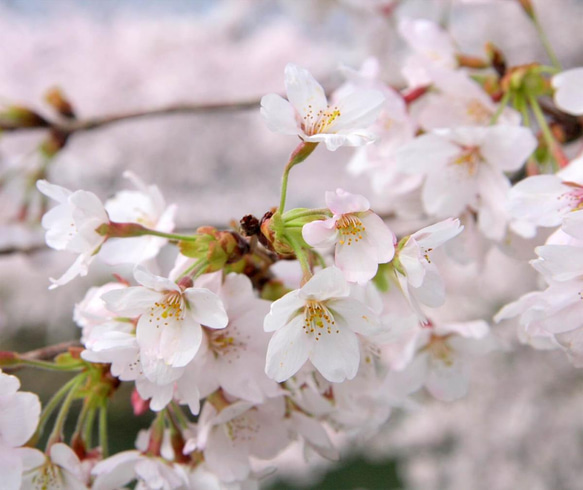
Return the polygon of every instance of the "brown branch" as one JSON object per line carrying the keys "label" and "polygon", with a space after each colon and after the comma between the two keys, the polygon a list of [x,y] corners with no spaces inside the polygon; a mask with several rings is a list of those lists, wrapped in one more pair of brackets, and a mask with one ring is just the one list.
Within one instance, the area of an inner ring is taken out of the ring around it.
{"label": "brown branch", "polygon": [[0,130],[7,132],[15,132],[24,130],[39,129],[50,129],[60,134],[68,136],[74,133],[90,130],[128,120],[168,115],[181,114],[201,114],[243,111],[258,108],[260,104],[260,99],[255,99],[251,100],[225,103],[191,104],[177,104],[155,109],[142,110],[118,114],[90,118],[82,120],[56,121],[51,121],[44,118],[40,118],[37,124],[32,125],[28,124],[23,125],[7,123],[4,122],[0,123]]}
{"label": "brown branch", "polygon": [[35,360],[51,360],[60,354],[68,351],[70,347],[80,347],[81,345],[77,339],[72,341],[68,341],[53,345],[47,346],[20,354],[19,358],[20,357],[24,359]]}

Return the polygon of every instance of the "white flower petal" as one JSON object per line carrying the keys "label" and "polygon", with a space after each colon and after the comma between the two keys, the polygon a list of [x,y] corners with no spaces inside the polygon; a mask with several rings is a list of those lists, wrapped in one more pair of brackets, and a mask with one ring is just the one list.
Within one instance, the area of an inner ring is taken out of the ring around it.
{"label": "white flower petal", "polygon": [[184,291],[184,295],[188,300],[191,315],[200,324],[213,329],[220,329],[226,327],[228,323],[228,317],[222,302],[220,298],[214,293],[204,288],[189,288]]}
{"label": "white flower petal", "polygon": [[292,135],[300,133],[294,108],[290,103],[279,95],[275,94],[268,94],[261,98],[261,114],[270,130],[279,133]]}
{"label": "white flower petal", "polygon": [[356,334],[349,329],[342,328],[330,334],[326,333],[319,337],[319,340],[314,342],[312,352],[309,358],[313,365],[322,375],[326,379],[331,382],[341,382],[355,377],[358,370],[360,359],[360,352],[358,340]]}
{"label": "white flower petal", "polygon": [[303,328],[304,320],[303,316],[298,316],[277,330],[270,339],[266,356],[266,364],[265,371],[268,376],[278,382],[282,382],[290,378],[302,367],[309,357],[312,346],[315,342],[312,337],[304,332]]}

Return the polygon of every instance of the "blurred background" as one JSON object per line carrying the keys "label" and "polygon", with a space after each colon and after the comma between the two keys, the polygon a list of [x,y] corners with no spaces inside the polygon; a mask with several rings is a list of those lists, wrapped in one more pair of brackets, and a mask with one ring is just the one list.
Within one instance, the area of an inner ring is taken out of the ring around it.
{"label": "blurred background", "polygon": [[[342,81],[337,68],[342,64],[357,68],[370,55],[380,59],[384,80],[398,87],[403,82],[398,69],[406,50],[395,29],[399,17],[421,17],[447,23],[462,52],[481,56],[485,42],[492,41],[507,55],[510,65],[546,60],[534,29],[515,0],[164,0],[0,0],[0,101],[4,106],[21,105],[55,118],[43,97],[51,87],[60,87],[81,119],[162,108],[177,104],[208,104],[258,100],[268,92],[282,93],[284,64],[292,61],[309,69],[326,88],[336,88]],[[281,172],[295,141],[268,131],[255,107],[218,113],[184,113],[127,120],[74,135],[49,163],[37,151],[47,140],[46,130],[6,132],[0,138],[0,350],[27,350],[78,337],[71,310],[90,286],[108,281],[111,270],[99,264],[87,276],[51,292],[48,277],[58,277],[72,261],[71,256],[46,249],[30,184],[42,171],[50,181],[72,189],[86,188],[105,200],[127,184],[121,173],[130,169],[147,182],[157,184],[168,201],[178,204],[178,227],[188,230],[204,224],[223,226],[249,213],[260,216],[277,202]],[[281,481],[265,483],[269,488],[466,489],[581,489],[583,452],[583,374],[569,365],[563,353],[538,351],[518,345],[514,326],[502,324],[493,328],[509,349],[478,360],[468,398],[452,404],[431,401],[413,413],[395,412],[386,426],[373,440],[354,444],[338,465],[317,469],[315,479],[300,478],[296,471],[280,472]],[[343,148],[334,153],[319,148],[309,162],[293,171],[288,192],[290,206],[322,206],[324,191],[339,187],[369,196],[375,209],[383,208],[383,196],[373,196],[368,179],[351,177],[344,171],[352,151]],[[551,42],[565,68],[583,65],[583,0],[539,0],[534,2]],[[517,281],[499,285],[499,294],[484,299],[476,286],[476,309],[460,304],[464,317],[491,316],[507,300],[533,288],[534,275],[528,266],[507,258]],[[112,424],[111,442],[119,449],[131,447],[137,428],[147,420],[134,420],[135,428],[127,425],[128,401],[121,393],[117,398],[119,412]],[[22,370],[23,388],[39,392],[45,401],[53,388],[35,374]],[[476,280],[497,284],[496,269]],[[162,270],[174,260],[170,255],[162,257]]]}

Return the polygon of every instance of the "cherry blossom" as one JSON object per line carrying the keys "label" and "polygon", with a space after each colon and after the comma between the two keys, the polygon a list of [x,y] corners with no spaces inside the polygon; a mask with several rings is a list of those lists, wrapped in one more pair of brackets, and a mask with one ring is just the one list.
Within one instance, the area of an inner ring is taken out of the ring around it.
{"label": "cherry blossom", "polygon": [[27,460],[27,449],[17,449],[26,443],[34,433],[38,424],[41,406],[37,395],[26,392],[19,392],[20,382],[15,376],[8,375],[0,371],[0,473],[2,477],[1,487],[7,489],[16,489],[21,488],[22,472]]}
{"label": "cherry blossom", "polygon": [[78,457],[70,447],[63,443],[57,443],[52,445],[47,456],[38,450],[27,448],[24,463],[24,470],[22,482],[22,488],[29,488],[33,489],[40,488],[50,490],[84,490],[89,488],[87,478]]}
{"label": "cherry blossom", "polygon": [[280,383],[293,376],[308,359],[320,373],[329,381],[338,382],[354,378],[358,369],[360,358],[359,343],[357,334],[370,335],[378,330],[379,324],[374,312],[364,304],[350,297],[350,289],[341,271],[333,266],[317,272],[301,289],[292,291],[273,303],[270,312],[265,318],[264,329],[268,332],[275,332],[269,343],[266,362],[266,374]]}
{"label": "cherry blossom", "polygon": [[[494,240],[501,240],[504,236],[508,219],[507,212],[504,205],[511,184],[503,172],[518,170],[537,146],[536,138],[528,128],[514,126],[495,126],[493,127],[465,127],[437,130],[419,137],[403,147],[396,155],[398,165],[401,171],[408,173],[420,172],[427,176],[422,191],[423,204],[427,212],[437,217],[458,216],[468,208],[478,214],[478,223],[480,231],[487,237]],[[456,192],[451,192],[452,188],[456,188]]]}
{"label": "cherry blossom", "polygon": [[43,228],[47,229],[46,238],[47,245],[57,250],[67,250],[80,255],[60,279],[51,279],[51,289],[66,284],[76,277],[86,275],[90,264],[107,237],[95,231],[101,226],[109,223],[109,219],[103,204],[95,194],[81,190],[73,192],[60,186],[51,184],[44,180],[39,180],[36,187],[46,196],[56,200],[59,204],[44,215],[42,221]]}
{"label": "cherry blossom", "polygon": [[317,247],[335,243],[335,264],[344,274],[348,281],[364,284],[375,276],[379,264],[388,262],[394,257],[394,249],[395,237],[379,216],[371,211],[369,202],[362,196],[348,193],[340,188],[334,192],[326,192],[326,204],[333,214],[331,219],[313,221],[304,225],[302,232],[304,239],[309,245]]}
{"label": "cherry blossom", "polygon": [[176,490],[184,490],[191,488],[188,483],[188,478],[185,471],[179,466],[164,462],[161,458],[148,457],[139,451],[132,450],[121,452],[102,461],[93,468],[92,473],[96,478],[91,489],[96,490],[115,490],[133,481],[138,481],[136,488],[146,490],[153,489]]}
{"label": "cherry blossom", "polygon": [[403,239],[399,244],[397,250],[395,269],[402,291],[422,320],[425,317],[418,303],[433,307],[441,306],[445,300],[445,288],[439,272],[430,259],[430,254],[438,247],[460,234],[463,230],[459,220],[451,218],[422,229]]}
{"label": "cherry blossom", "polygon": [[226,313],[220,300],[215,294],[204,288],[182,287],[166,278],[154,275],[138,265],[134,272],[135,279],[141,286],[125,288],[108,292],[102,296],[109,309],[120,315],[132,317],[139,316],[136,329],[136,336],[140,351],[141,364],[146,377],[153,381],[162,383],[173,374],[170,368],[180,368],[185,366],[195,357],[202,341],[202,324],[210,328],[224,328],[228,321]]}
{"label": "cherry blossom", "polygon": [[583,114],[583,95],[581,89],[583,82],[583,68],[576,68],[559,73],[552,78],[552,84],[555,90],[554,99],[557,106],[562,110],[570,114],[579,116]]}
{"label": "cherry blossom", "polygon": [[305,141],[315,143],[324,142],[329,150],[335,150],[341,146],[360,146],[374,140],[374,135],[365,129],[377,119],[385,99],[380,92],[373,90],[356,90],[328,103],[324,90],[308,71],[293,64],[288,64],[285,69],[285,82],[288,101],[276,94],[270,94],[263,97],[261,103],[261,112],[270,130],[284,134],[297,135]]}
{"label": "cherry blossom", "polygon": [[199,434],[197,439],[188,442],[185,452],[196,448],[203,451],[206,465],[224,482],[231,482],[245,480],[252,474],[250,458],[271,459],[288,445],[290,441],[284,421],[285,405],[282,397],[276,397],[258,405],[242,401],[237,401],[218,411],[209,403],[205,404],[199,419]]}
{"label": "cherry blossom", "polygon": [[[176,205],[166,206],[165,201],[158,187],[154,185],[146,185],[137,175],[126,171],[123,175],[131,181],[138,190],[124,190],[119,192],[105,203],[105,208],[111,220],[123,223],[127,222],[138,223],[147,228],[163,232],[172,232],[174,228],[174,216],[176,212]],[[107,240],[103,245],[100,251],[100,259],[109,264],[131,263],[136,264],[142,263],[156,256],[161,247],[167,243],[167,239],[154,236],[139,236],[141,237],[115,238]]]}
{"label": "cherry blossom", "polygon": [[261,330],[264,319],[269,310],[269,302],[256,297],[250,280],[245,275],[232,273],[223,280],[220,272],[203,276],[197,280],[196,286],[207,288],[218,295],[224,306],[229,320],[225,329],[215,329],[203,327],[203,340],[200,351],[185,370],[183,387],[197,386],[202,398],[221,388],[231,395],[250,402],[261,403],[265,398],[281,394],[277,384],[266,376],[264,367],[269,335]]}
{"label": "cherry blossom", "polygon": [[436,398],[445,401],[450,401],[458,399],[466,395],[468,390],[471,360],[478,355],[482,355],[497,347],[497,343],[490,334],[489,324],[481,320],[468,322],[432,325],[418,325],[416,342],[417,352],[409,365],[401,372],[390,373],[384,384],[388,387],[392,387],[399,378],[404,377],[409,390],[413,391],[423,386]]}
{"label": "cherry blossom", "polygon": [[538,175],[529,177],[517,183],[509,192],[508,203],[508,209],[510,213],[517,221],[511,224],[512,228],[518,233],[526,237],[533,237],[537,227],[555,227],[561,224],[569,212],[578,210],[583,204],[583,157],[573,160],[570,164],[554,175]]}

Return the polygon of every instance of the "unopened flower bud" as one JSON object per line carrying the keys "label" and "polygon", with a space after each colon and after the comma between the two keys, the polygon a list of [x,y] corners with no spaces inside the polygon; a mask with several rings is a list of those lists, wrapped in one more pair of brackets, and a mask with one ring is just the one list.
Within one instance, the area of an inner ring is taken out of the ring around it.
{"label": "unopened flower bud", "polygon": [[45,97],[45,101],[51,106],[62,116],[69,119],[74,119],[76,116],[73,107],[60,88],[56,87],[52,87],[46,92]]}
{"label": "unopened flower bud", "polygon": [[51,129],[47,138],[41,145],[39,149],[44,156],[48,158],[52,158],[66,145],[69,135],[69,133],[61,131],[55,129]]}
{"label": "unopened flower bud", "polygon": [[17,106],[11,106],[0,112],[0,129],[4,130],[8,130],[20,128],[49,127],[49,123],[40,115],[27,107]]}
{"label": "unopened flower bud", "polygon": [[504,76],[506,72],[507,66],[505,57],[498,47],[492,43],[488,42],[485,46],[486,56],[487,56],[491,66],[493,67],[500,77]]}

